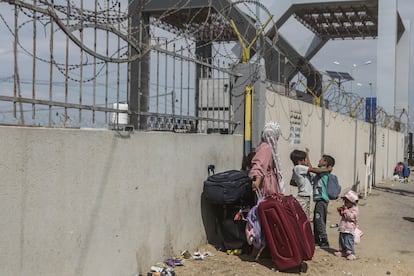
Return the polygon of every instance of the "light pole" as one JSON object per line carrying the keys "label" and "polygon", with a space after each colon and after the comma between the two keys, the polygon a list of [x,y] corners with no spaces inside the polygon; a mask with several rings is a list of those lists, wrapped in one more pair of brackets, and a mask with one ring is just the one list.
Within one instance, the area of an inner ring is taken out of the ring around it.
{"label": "light pole", "polygon": [[353,92],[353,88],[354,72],[355,69],[365,65],[368,65],[372,63],[371,59],[366,61],[360,64],[356,64],[354,63],[350,68],[341,64],[339,61],[334,61],[333,64],[337,65],[342,66],[348,70],[349,70],[350,74],[350,75],[352,78],[350,86],[350,90],[351,94]]}
{"label": "light pole", "polygon": [[372,88],[372,84],[371,82],[369,83],[370,89],[370,102],[371,100],[370,107],[370,122],[373,123],[375,122],[375,118],[374,120],[373,116],[374,115],[373,108],[374,110],[373,101]]}

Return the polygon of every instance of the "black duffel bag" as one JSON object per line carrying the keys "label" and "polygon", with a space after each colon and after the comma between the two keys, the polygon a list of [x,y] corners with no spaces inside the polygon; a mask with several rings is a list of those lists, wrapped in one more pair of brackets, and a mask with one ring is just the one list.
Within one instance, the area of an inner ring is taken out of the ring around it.
{"label": "black duffel bag", "polygon": [[252,181],[249,177],[247,171],[235,170],[230,170],[221,172],[211,175],[204,181],[203,194],[206,200],[211,203],[216,204],[222,204],[226,205],[231,204],[236,204],[247,203],[251,198],[253,194],[252,191]]}

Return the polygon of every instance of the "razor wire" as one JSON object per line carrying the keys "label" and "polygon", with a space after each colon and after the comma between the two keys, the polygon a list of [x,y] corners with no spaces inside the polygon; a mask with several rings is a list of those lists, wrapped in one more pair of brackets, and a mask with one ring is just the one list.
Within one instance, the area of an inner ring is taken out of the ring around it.
{"label": "razor wire", "polygon": [[[11,84],[32,84],[32,86],[48,86],[52,92],[52,87],[64,87],[67,95],[69,90],[94,90],[89,94],[78,94],[78,101],[73,103],[66,94],[62,104],[58,100],[54,106],[56,95],[38,99],[34,92],[30,99],[21,106],[23,113],[31,113],[34,119],[36,105],[45,102],[50,104],[36,110],[49,109],[49,121],[55,115],[49,125],[66,126],[69,121],[74,125],[82,125],[81,112],[68,114],[69,109],[84,109],[90,112],[88,125],[106,125],[108,112],[118,111],[110,103],[126,101],[128,92],[128,64],[138,60],[156,50],[176,44],[180,45],[181,53],[185,53],[188,59],[210,66],[215,66],[218,71],[223,70],[230,72],[241,59],[232,51],[238,41],[224,41],[222,37],[235,36],[229,24],[229,16],[233,8],[237,8],[258,25],[263,26],[265,20],[271,17],[271,22],[259,39],[270,40],[270,45],[275,48],[278,38],[278,30],[270,12],[260,1],[249,0],[229,1],[219,13],[213,10],[212,0],[207,1],[206,8],[193,13],[178,28],[167,23],[165,19],[185,9],[190,1],[176,1],[175,5],[151,18],[147,24],[143,23],[142,27],[149,30],[152,38],[150,45],[144,44],[135,38],[140,29],[131,26],[131,20],[142,11],[143,6],[137,6],[137,1],[105,0],[96,0],[94,3],[82,0],[74,1],[57,0],[53,1],[35,0],[30,1],[0,0],[0,5],[8,4],[18,17],[13,19],[2,6],[0,14],[1,22],[16,42],[17,54],[30,57],[37,63],[53,66],[61,77],[52,76],[46,79],[31,79],[27,76],[18,76],[10,72],[0,76],[0,82],[10,85],[8,89],[12,91]],[[345,91],[343,87],[332,86],[323,97],[329,102],[330,109],[342,114],[363,118],[365,101],[356,95]],[[51,52],[37,51],[21,40],[19,33],[30,32],[30,28],[36,28],[46,39],[54,36],[66,40],[70,52],[77,48],[79,56],[75,58],[72,54],[58,55],[56,46]],[[214,53],[210,60],[202,60],[196,56],[196,49],[205,45],[195,43],[196,36],[204,38],[205,43],[214,44]],[[392,126],[396,118],[389,116],[379,106],[375,121],[383,126]],[[107,45],[114,41],[114,45],[102,47],[96,45],[97,40],[90,37],[98,33],[104,37]],[[105,113],[104,123],[95,124],[95,114],[98,110]],[[20,124],[16,111],[18,107],[14,101],[13,111],[2,112],[1,118],[6,118],[11,112]],[[256,51],[262,55],[270,49],[261,45]],[[258,79],[258,72],[252,72],[252,80]],[[41,124],[42,119],[33,120],[32,124]],[[1,100],[14,100],[6,94]],[[257,17],[256,9],[260,9],[263,16]],[[246,34],[241,32],[242,39],[247,42]],[[172,89],[165,84],[160,90]],[[117,73],[117,78],[111,77],[111,72]],[[270,39],[266,33],[274,33]],[[115,89],[117,95],[109,94]],[[233,94],[236,98],[244,95]],[[21,65],[18,72],[22,72]],[[22,93],[15,93],[14,97]]]}

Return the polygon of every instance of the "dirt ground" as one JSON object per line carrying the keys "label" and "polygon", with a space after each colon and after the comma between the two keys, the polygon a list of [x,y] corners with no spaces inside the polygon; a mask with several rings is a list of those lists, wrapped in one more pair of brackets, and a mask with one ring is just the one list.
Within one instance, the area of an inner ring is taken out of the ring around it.
{"label": "dirt ground", "polygon": [[[329,225],[339,222],[339,217],[335,208],[342,204],[341,200],[330,202],[328,214],[327,229],[331,248],[327,249],[316,248],[312,261],[307,261],[308,269],[306,273],[300,273],[303,275],[414,275],[414,212],[414,182],[404,183],[388,181],[384,183],[379,183],[365,199],[360,199],[360,226],[364,233],[360,244],[356,245],[356,252],[357,260],[349,261],[343,258],[334,256],[333,252],[338,248],[338,233],[337,228],[330,228]],[[270,258],[260,258],[257,262],[250,254],[243,254],[238,256],[228,255],[224,252],[217,251],[212,245],[206,244],[197,249],[202,253],[208,252],[213,255],[200,260],[186,259],[183,266],[178,266],[174,269],[177,275],[269,275],[274,273],[278,275],[287,275],[298,274],[298,272],[279,272],[272,262]]]}

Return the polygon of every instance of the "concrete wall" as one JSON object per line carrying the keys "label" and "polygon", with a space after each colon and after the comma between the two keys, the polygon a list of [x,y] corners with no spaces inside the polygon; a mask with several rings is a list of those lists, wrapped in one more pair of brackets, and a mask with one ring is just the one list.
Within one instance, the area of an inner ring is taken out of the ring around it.
{"label": "concrete wall", "polygon": [[240,168],[242,157],[242,136],[135,132],[128,137],[122,137],[111,131],[0,127],[0,150],[2,157],[0,164],[1,185],[0,194],[0,275],[93,275],[108,276],[121,275],[130,276],[138,271],[144,274],[152,264],[165,258],[176,256],[184,249],[192,250],[206,241],[201,215],[200,198],[203,182],[207,175],[207,164],[214,164],[218,170]]}
{"label": "concrete wall", "polygon": [[376,169],[377,179],[382,179],[386,178],[393,172],[396,162],[403,161],[404,153],[404,136],[400,133],[387,129],[381,128],[377,128],[377,142],[376,146],[377,148]]}
{"label": "concrete wall", "polygon": [[[288,98],[272,91],[266,91],[266,121],[276,121],[280,123],[282,130],[282,134],[278,145],[280,154],[282,158],[282,169],[286,180],[290,180],[293,165],[289,158],[290,153],[294,148],[303,150],[308,147],[310,152],[312,164],[316,166],[322,154],[329,154],[337,160],[333,171],[338,177],[343,189],[351,188],[353,184],[358,184],[358,189],[363,189],[366,182],[366,172],[365,155],[369,152],[370,130],[370,124],[356,119],[327,110],[312,104]],[[376,171],[375,182],[380,182],[392,175],[394,167],[398,161],[404,161],[404,134],[378,126],[377,131]],[[290,133],[298,120],[291,117],[300,114],[300,125],[299,139],[293,137],[294,133]],[[296,187],[291,187],[290,192],[295,193]]]}
{"label": "concrete wall", "polygon": [[[151,265],[168,257],[176,256],[183,250],[196,250],[198,245],[206,242],[205,218],[201,211],[201,195],[203,182],[207,176],[207,165],[214,164],[217,171],[240,168],[243,149],[243,137],[239,135],[185,134],[154,132],[135,132],[128,135],[106,130],[89,130],[0,127],[0,151],[2,155],[0,162],[0,229],[0,275],[71,275],[130,276],[137,272],[145,273]],[[307,145],[311,150],[311,159],[316,166],[322,152],[335,156],[337,161],[334,170],[344,188],[350,188],[354,183],[354,179],[365,181],[364,153],[369,151],[369,124],[319,108],[314,105],[288,98],[268,91],[266,95],[265,121],[279,121],[282,127],[282,136],[278,142],[284,176],[288,185],[292,168],[289,154],[295,148],[304,149]],[[403,158],[403,134],[377,127],[377,182],[392,175],[395,164]],[[291,135],[291,126],[297,126],[295,137]],[[296,193],[296,187],[288,187],[288,193]]]}

